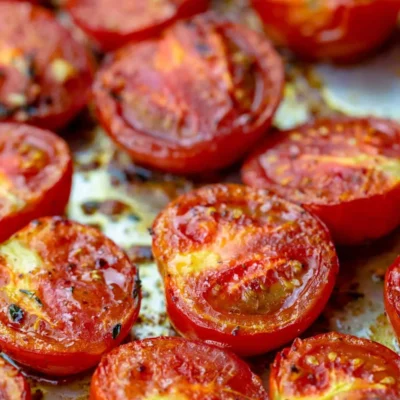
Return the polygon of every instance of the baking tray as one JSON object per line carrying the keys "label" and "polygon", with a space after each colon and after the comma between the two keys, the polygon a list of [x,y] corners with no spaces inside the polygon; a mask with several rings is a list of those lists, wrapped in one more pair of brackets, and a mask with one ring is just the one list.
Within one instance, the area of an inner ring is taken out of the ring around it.
{"label": "baking tray", "polygon": [[[166,315],[161,280],[151,255],[151,240],[149,229],[156,214],[176,196],[204,183],[223,181],[238,181],[238,167],[210,175],[193,182],[184,178],[156,173],[132,164],[127,155],[114,146],[87,109],[63,134],[72,148],[75,161],[75,170],[72,194],[68,208],[68,215],[71,219],[97,227],[126,250],[131,259],[139,266],[143,290],[143,300],[139,319],[127,340],[175,334]],[[274,125],[279,128],[289,128],[315,117],[345,114],[358,116],[370,114],[400,120],[400,41],[396,37],[374,57],[352,66],[311,65],[298,62],[290,55],[281,50],[286,62],[287,81],[284,100],[276,116]],[[341,270],[334,293],[324,313],[304,336],[332,330],[364,337],[377,341],[395,350],[400,349],[385,315],[383,303],[383,282],[386,269],[400,252],[400,230],[387,237],[365,246],[339,250]],[[33,375],[26,372],[31,383],[33,398],[37,400],[74,399],[87,400],[91,374],[59,381]],[[216,13],[243,23],[262,32],[262,25],[245,0],[216,0],[212,6]],[[270,354],[249,360],[250,365],[266,382],[269,364],[275,354]],[[60,14],[61,20],[68,24],[68,18]]]}

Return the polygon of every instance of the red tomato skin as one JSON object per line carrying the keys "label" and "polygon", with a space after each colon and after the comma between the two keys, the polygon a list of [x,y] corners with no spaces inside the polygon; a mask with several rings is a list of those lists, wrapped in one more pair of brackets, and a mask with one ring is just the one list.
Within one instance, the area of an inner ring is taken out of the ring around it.
{"label": "red tomato skin", "polygon": [[397,338],[400,338],[400,319],[399,298],[400,281],[399,277],[400,265],[400,257],[398,257],[389,268],[386,272],[385,281],[384,295],[385,301],[385,308],[390,322],[396,334]]}
{"label": "red tomato skin", "polygon": [[[208,24],[235,32],[236,37],[247,38],[252,48],[252,53],[258,52],[257,57],[263,73],[262,82],[267,89],[269,101],[265,104],[262,110],[252,111],[253,122],[247,125],[225,128],[223,132],[207,132],[207,140],[193,140],[182,143],[157,137],[153,132],[141,131],[127,124],[124,119],[118,113],[120,106],[100,85],[101,71],[94,85],[94,94],[97,116],[101,124],[114,142],[127,152],[135,162],[154,169],[177,174],[188,175],[221,169],[230,165],[241,158],[259,139],[270,127],[273,117],[282,97],[284,81],[284,73],[282,61],[269,42],[247,28],[234,23],[216,21],[209,17],[199,16],[194,21],[204,18],[206,29]],[[205,118],[201,110],[191,110],[196,118]],[[129,52],[131,48],[135,51],[135,47],[131,45],[121,49],[116,54],[125,51]],[[103,75],[107,70],[108,64],[103,67]],[[167,32],[172,32],[174,28],[170,28]]]}
{"label": "red tomato skin", "polygon": [[59,149],[62,156],[57,161],[61,163],[63,160],[63,170],[59,180],[54,183],[52,187],[42,193],[39,199],[30,203],[20,211],[0,217],[0,243],[6,240],[13,234],[24,227],[30,222],[41,217],[48,216],[63,215],[69,200],[72,185],[73,169],[72,157],[67,143],[62,139],[51,132],[25,125],[9,123],[0,123],[0,135],[10,129],[14,129],[16,134],[19,133],[29,132],[31,136],[35,136],[48,143],[54,143]]}
{"label": "red tomato skin", "polygon": [[[303,58],[310,60],[329,59],[340,62],[351,62],[367,55],[386,41],[395,30],[397,22],[397,17],[400,7],[398,0],[373,0],[361,3],[353,0],[342,1],[334,0],[322,0],[318,2],[323,9],[318,12],[318,6],[309,5],[306,0],[295,1],[291,0],[252,0],[253,5],[260,15],[266,25],[267,32],[277,43],[288,47]],[[321,24],[321,18],[327,18],[326,25]],[[372,25],[374,29],[367,29]]]}
{"label": "red tomato skin", "polygon": [[81,0],[68,0],[67,7],[74,21],[102,50],[107,52],[115,50],[131,42],[137,42],[147,40],[157,36],[165,29],[179,19],[184,19],[206,11],[209,6],[209,0],[186,0],[178,9],[176,14],[171,18],[169,18],[164,21],[140,30],[134,31],[128,33],[124,32],[114,32],[102,27],[89,26],[86,21],[81,18],[78,11],[74,6]]}
{"label": "red tomato skin", "polygon": [[3,400],[31,400],[31,392],[30,387],[27,381],[23,375],[12,365],[2,358],[0,360],[0,398]]}

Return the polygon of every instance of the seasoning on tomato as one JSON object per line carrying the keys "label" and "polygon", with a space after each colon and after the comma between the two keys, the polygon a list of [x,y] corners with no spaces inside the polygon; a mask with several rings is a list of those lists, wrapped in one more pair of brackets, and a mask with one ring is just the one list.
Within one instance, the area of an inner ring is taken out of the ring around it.
{"label": "seasoning on tomato", "polygon": [[13,123],[0,123],[0,243],[34,219],[44,216],[63,214],[69,198],[72,180],[72,161],[68,146],[62,139],[51,132],[30,126]]}
{"label": "seasoning on tomato", "polygon": [[300,207],[265,191],[239,185],[220,185],[207,186],[182,196],[170,204],[157,218],[153,227],[153,252],[164,279],[167,309],[171,322],[179,333],[188,338],[206,340],[231,349],[237,353],[246,356],[264,353],[274,349],[292,340],[309,327],[322,311],[332,291],[338,269],[338,259],[328,231],[322,223]]}
{"label": "seasoning on tomato", "polygon": [[131,263],[126,254],[111,241],[94,228],[78,224],[59,217],[48,217],[34,221],[0,246],[0,346],[2,351],[18,362],[35,370],[54,376],[62,376],[79,373],[96,365],[104,354],[120,344],[129,332],[138,315],[140,304],[140,290],[137,269]]}
{"label": "seasoning on tomato", "polygon": [[303,340],[296,339],[291,348],[286,348],[278,354],[273,364],[270,379],[270,392],[271,400],[297,400],[322,399],[371,400],[375,399],[396,400],[400,398],[400,357],[390,349],[369,340],[338,333],[327,333]]}
{"label": "seasoning on tomato", "polygon": [[90,90],[92,78],[92,60],[82,44],[75,41],[67,30],[59,24],[51,12],[40,7],[32,5],[26,2],[0,2],[0,121],[10,121],[25,122],[45,128],[52,129],[60,128],[73,118],[86,104]]}
{"label": "seasoning on tomato", "polygon": [[267,400],[268,396],[259,378],[252,373],[248,365],[232,353],[204,343],[195,341],[189,341],[181,338],[165,337],[132,342],[119,347],[104,357],[94,374],[91,385],[90,400],[108,400],[127,399],[136,400],[147,399],[202,400]]}
{"label": "seasoning on tomato", "polygon": [[31,393],[29,385],[27,381],[17,369],[13,366],[0,357],[0,398],[3,400],[31,400]]}
{"label": "seasoning on tomato", "polygon": [[368,54],[385,42],[396,29],[397,17],[400,10],[400,4],[398,0],[369,0],[363,1],[343,0],[252,0],[253,6],[259,13],[265,24],[268,35],[276,42],[281,45],[286,46],[302,57],[309,59],[329,59],[339,61],[353,61]]}
{"label": "seasoning on tomato", "polygon": [[384,294],[385,300],[385,306],[388,317],[398,338],[400,339],[400,258],[399,256],[389,268],[386,273]]}
{"label": "seasoning on tomato", "polygon": [[94,88],[95,100],[99,119],[112,138],[139,163],[162,170],[185,174],[198,173],[224,167],[239,159],[270,126],[272,117],[280,101],[284,76],[281,59],[267,40],[261,35],[235,23],[221,21],[210,15],[201,15],[190,21],[180,22],[166,32],[160,39],[131,45],[116,52],[96,78]]}
{"label": "seasoning on tomato", "polygon": [[400,224],[400,124],[387,120],[371,118],[367,119],[346,119],[324,120],[289,131],[269,135],[244,165],[242,169],[242,179],[248,185],[271,190],[291,201],[298,203],[321,218],[329,228],[335,242],[341,244],[356,244],[380,237],[390,232]]}
{"label": "seasoning on tomato", "polygon": [[142,41],[157,36],[167,27],[177,20],[190,17],[207,10],[210,0],[120,0],[116,2],[112,0],[67,0],[67,7],[75,23],[105,51],[113,50],[132,41]]}

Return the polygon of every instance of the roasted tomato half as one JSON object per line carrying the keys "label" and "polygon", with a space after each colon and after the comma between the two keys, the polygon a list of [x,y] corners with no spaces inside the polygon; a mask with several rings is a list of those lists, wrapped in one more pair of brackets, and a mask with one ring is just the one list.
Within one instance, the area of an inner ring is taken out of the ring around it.
{"label": "roasted tomato half", "polygon": [[268,41],[257,33],[237,24],[219,21],[211,15],[201,15],[190,21],[178,23],[166,32],[162,39],[130,45],[117,52],[98,75],[93,89],[99,118],[112,138],[138,162],[157,169],[186,174],[194,173],[221,168],[230,164],[242,156],[270,126],[272,117],[280,101],[284,76],[282,62]]}
{"label": "roasted tomato half", "polygon": [[305,0],[251,0],[254,6],[265,23],[268,35],[281,45],[287,46],[299,55],[308,59],[331,59],[339,61],[352,61],[366,55],[383,43],[395,31],[400,4],[398,0]]}
{"label": "roasted tomato half", "polygon": [[90,400],[121,400],[125,399],[136,400],[148,399],[201,400],[267,400],[268,396],[261,383],[260,379],[253,374],[247,364],[231,353],[216,347],[199,342],[188,341],[181,338],[155,338],[130,343],[119,347],[103,358],[92,379]]}
{"label": "roasted tomato half", "polygon": [[38,6],[34,6],[26,2],[0,2],[0,121],[8,121],[27,122],[31,124],[50,129],[56,129],[62,127],[82,109],[86,103],[90,92],[92,77],[92,62],[90,57],[83,46],[74,40],[68,31],[59,24],[52,13]]}
{"label": "roasted tomato half", "polygon": [[230,348],[241,355],[252,355],[264,353],[291,341],[314,321],[323,309],[332,291],[338,269],[338,260],[328,232],[322,223],[300,207],[264,191],[238,185],[216,185],[205,187],[185,195],[170,204],[159,216],[154,224],[153,251],[164,279],[168,314],[175,328],[185,337],[202,339]]}
{"label": "roasted tomato half", "polygon": [[0,346],[3,351],[18,362],[38,371],[55,376],[61,376],[78,373],[96,365],[103,354],[120,344],[127,335],[138,315],[140,303],[140,289],[136,269],[130,262],[125,253],[96,229],[78,224],[58,217],[37,219],[0,246]]}
{"label": "roasted tomato half", "polygon": [[67,6],[76,24],[104,50],[108,51],[120,47],[128,42],[144,40],[158,35],[165,28],[176,20],[189,17],[195,14],[206,11],[208,7],[209,0],[120,0],[116,2],[112,0],[67,0]]}
{"label": "roasted tomato half", "polygon": [[31,400],[31,393],[29,385],[25,378],[21,375],[17,369],[2,358],[0,358],[0,399],[5,400]]}
{"label": "roasted tomato half", "polygon": [[385,306],[387,314],[397,336],[400,340],[400,258],[399,256],[386,272],[385,285]]}
{"label": "roasted tomato half", "polygon": [[372,341],[338,333],[329,333],[302,340],[296,339],[291,348],[286,348],[278,354],[273,364],[270,379],[270,395],[272,400],[309,400],[313,399],[340,400],[398,400],[400,396],[400,357],[388,348]]}
{"label": "roasted tomato half", "polygon": [[72,161],[68,146],[64,141],[51,132],[30,126],[11,123],[0,123],[0,243],[34,219],[44,216],[57,215],[63,214],[69,198],[72,179]]}
{"label": "roasted tomato half", "polygon": [[247,161],[242,168],[242,178],[245,183],[255,187],[269,189],[294,202],[302,204],[305,208],[317,215],[326,223],[331,232],[335,242],[342,244],[356,244],[385,235],[400,224],[400,125],[391,121],[370,118],[365,119],[324,120],[289,131],[269,135],[266,140]]}

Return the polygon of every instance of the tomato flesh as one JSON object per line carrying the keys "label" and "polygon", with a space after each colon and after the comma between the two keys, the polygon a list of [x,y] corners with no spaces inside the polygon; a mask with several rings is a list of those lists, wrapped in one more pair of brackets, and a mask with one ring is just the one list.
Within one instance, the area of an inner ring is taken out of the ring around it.
{"label": "tomato flesh", "polygon": [[30,126],[11,123],[0,123],[0,243],[5,240],[32,220],[43,216],[63,214],[69,198],[72,180],[72,162],[69,148],[64,141],[51,132]]}
{"label": "tomato flesh", "polygon": [[36,220],[13,236],[0,246],[0,346],[5,353],[18,362],[35,370],[54,376],[61,376],[79,373],[96,365],[103,354],[120,344],[129,332],[138,315],[140,304],[140,291],[136,268],[131,264],[125,253],[96,229],[85,226],[57,217]]}
{"label": "tomato flesh", "polygon": [[0,121],[8,121],[25,122],[45,128],[52,129],[59,129],[68,122],[86,105],[92,81],[93,67],[91,58],[83,45],[75,41],[67,30],[59,24],[51,12],[40,7],[24,2],[0,2]]}
{"label": "tomato flesh", "polygon": [[355,60],[368,54],[386,41],[395,30],[400,9],[400,4],[398,0],[369,0],[365,1],[347,0],[252,0],[253,5],[260,15],[266,25],[267,33],[277,43],[288,47],[296,53],[306,59],[329,59],[346,62]]}
{"label": "tomato flesh", "polygon": [[377,343],[352,336],[335,333],[328,333],[303,340],[297,339],[290,348],[286,348],[278,354],[273,364],[270,379],[270,392],[271,400],[303,400],[315,399],[338,400],[371,400],[375,399],[396,400],[400,395],[400,357],[389,349]]}
{"label": "tomato flesh", "polygon": [[242,167],[242,178],[245,183],[255,187],[269,189],[284,197],[301,205],[321,218],[329,228],[335,241],[340,244],[357,244],[383,236],[397,227],[400,223],[400,209],[398,205],[400,201],[400,125],[390,120],[371,119],[350,119],[324,120],[289,131],[270,135]]}
{"label": "tomato flesh", "polygon": [[176,400],[267,400],[268,396],[261,383],[260,379],[254,375],[246,364],[233,354],[213,346],[199,342],[170,337],[149,339],[130,343],[119,347],[103,358],[92,379],[90,400],[117,400],[128,399],[132,400],[151,399]]}
{"label": "tomato flesh", "polygon": [[164,279],[168,315],[177,332],[188,338],[205,340],[230,348],[238,354],[247,356],[264,353],[292,340],[312,323],[323,309],[332,291],[338,269],[338,262],[334,247],[325,226],[300,207],[260,190],[238,185],[212,185],[182,196],[168,206],[158,217],[153,228],[153,252]]}
{"label": "tomato flesh", "polygon": [[385,306],[388,317],[398,338],[400,338],[400,258],[399,256],[389,268],[386,273],[385,282],[385,288],[384,292],[385,298]]}
{"label": "tomato flesh", "polygon": [[240,158],[270,126],[272,117],[281,99],[284,73],[280,58],[268,41],[260,35],[242,26],[229,22],[222,22],[209,15],[203,15],[188,21],[179,23],[167,31],[160,39],[131,45],[116,52],[98,75],[94,87],[95,102],[99,118],[109,135],[139,163],[155,168],[176,173],[189,174],[218,169],[228,165]]}
{"label": "tomato flesh", "polygon": [[31,400],[31,393],[29,385],[25,378],[21,375],[17,369],[2,358],[0,358],[0,398],[3,400]]}

